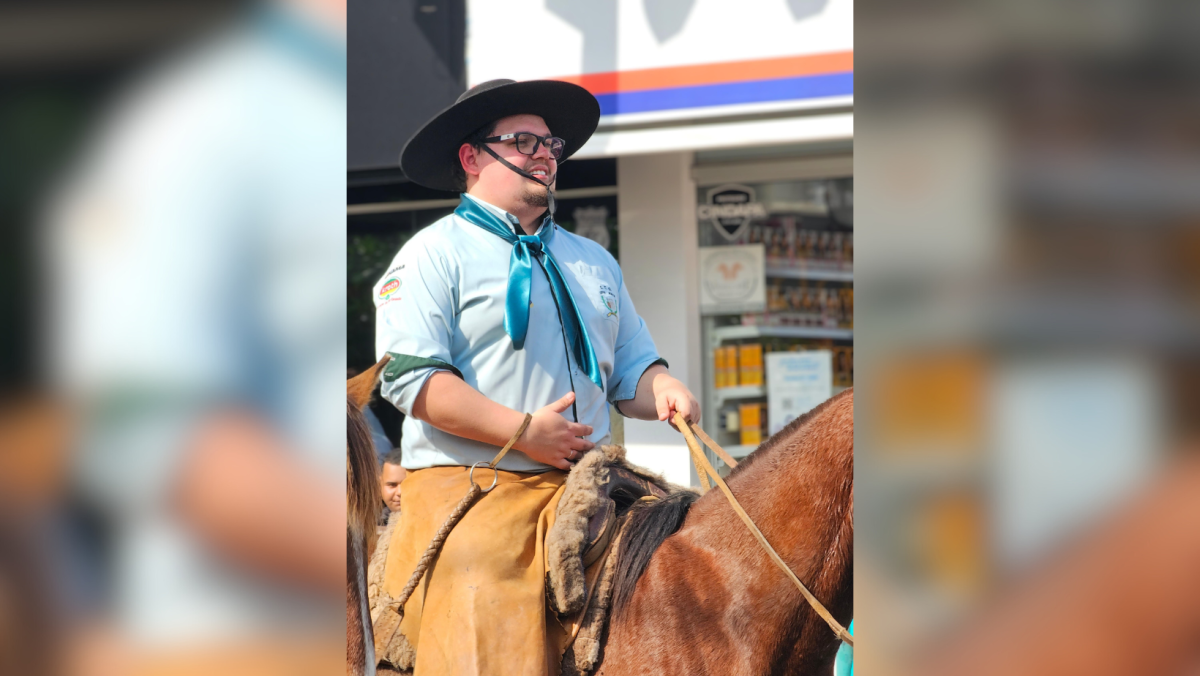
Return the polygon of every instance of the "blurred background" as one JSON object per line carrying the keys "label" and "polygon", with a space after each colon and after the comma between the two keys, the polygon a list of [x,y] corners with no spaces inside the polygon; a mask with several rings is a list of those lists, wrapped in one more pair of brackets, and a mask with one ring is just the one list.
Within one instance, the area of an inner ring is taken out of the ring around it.
{"label": "blurred background", "polygon": [[102,3],[58,1],[6,3],[0,10],[0,298],[5,323],[0,365],[0,674],[336,673],[344,661],[344,464],[343,390],[345,345],[342,301],[345,139],[345,6],[337,1]]}
{"label": "blurred background", "polygon": [[856,585],[860,664],[871,674],[1194,674],[1200,663],[1200,545],[1196,528],[1200,505],[1196,450],[1200,384],[1197,298],[1200,264],[1200,56],[1195,41],[1200,15],[1196,3],[1114,1],[1087,3],[995,2],[866,2],[856,3],[856,296],[856,455],[858,478]]}

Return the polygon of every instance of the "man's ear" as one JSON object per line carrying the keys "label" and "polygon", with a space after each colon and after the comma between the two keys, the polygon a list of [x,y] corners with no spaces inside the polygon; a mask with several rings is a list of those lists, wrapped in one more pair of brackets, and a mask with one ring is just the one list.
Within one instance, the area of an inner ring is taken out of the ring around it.
{"label": "man's ear", "polygon": [[458,157],[465,174],[472,176],[479,176],[481,172],[481,168],[479,165],[479,151],[469,143],[463,143],[459,149]]}

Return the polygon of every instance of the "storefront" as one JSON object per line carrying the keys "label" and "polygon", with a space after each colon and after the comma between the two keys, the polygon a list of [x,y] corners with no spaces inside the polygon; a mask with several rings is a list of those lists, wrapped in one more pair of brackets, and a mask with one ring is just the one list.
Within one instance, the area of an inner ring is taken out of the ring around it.
{"label": "storefront", "polygon": [[[843,158],[844,168],[805,166],[801,161],[767,179],[762,165],[736,168],[700,165],[692,172],[697,176],[698,274],[706,416],[703,427],[736,458],[750,453],[765,439],[816,405],[853,384],[853,192],[849,157]],[[738,181],[738,177],[757,173],[759,181]]]}
{"label": "storefront", "polygon": [[[853,210],[852,157],[848,140],[840,147],[795,145],[618,157],[617,195],[622,267],[631,296],[674,373],[702,399],[704,429],[736,457],[746,455],[773,431],[853,382]],[[696,480],[680,436],[664,424],[629,420],[624,423],[624,442],[632,460],[679,480]]]}

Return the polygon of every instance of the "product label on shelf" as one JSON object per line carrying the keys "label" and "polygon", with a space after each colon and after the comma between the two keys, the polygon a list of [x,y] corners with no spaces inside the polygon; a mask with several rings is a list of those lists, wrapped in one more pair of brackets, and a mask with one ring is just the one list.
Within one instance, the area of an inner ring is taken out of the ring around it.
{"label": "product label on shelf", "polygon": [[761,386],[763,382],[763,348],[761,344],[756,343],[738,346],[738,385],[742,387],[753,386]]}
{"label": "product label on shelf", "polygon": [[739,422],[740,444],[746,446],[757,446],[762,443],[762,403],[751,403],[739,405]]}
{"label": "product label on shelf", "polygon": [[764,249],[761,244],[756,246],[736,246],[703,247],[699,248],[700,298],[701,313],[705,315],[720,314],[734,314],[746,312],[762,312],[766,306]]}
{"label": "product label on shelf", "polygon": [[775,352],[766,355],[769,434],[775,434],[790,422],[826,400],[832,396],[833,363],[831,350],[815,350],[795,352]]}

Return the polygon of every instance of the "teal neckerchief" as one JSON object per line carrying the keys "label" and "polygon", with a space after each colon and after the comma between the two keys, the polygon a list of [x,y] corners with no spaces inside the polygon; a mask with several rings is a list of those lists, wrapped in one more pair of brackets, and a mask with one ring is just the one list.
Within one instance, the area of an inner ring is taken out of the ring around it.
{"label": "teal neckerchief", "polygon": [[600,369],[585,326],[569,287],[549,248],[556,228],[551,218],[547,216],[538,235],[532,236],[515,234],[510,226],[494,213],[464,195],[455,211],[456,215],[512,244],[505,308],[505,328],[517,351],[522,349],[528,330],[532,275],[532,260],[536,259],[546,274],[557,305],[571,355],[597,387],[603,390]]}

